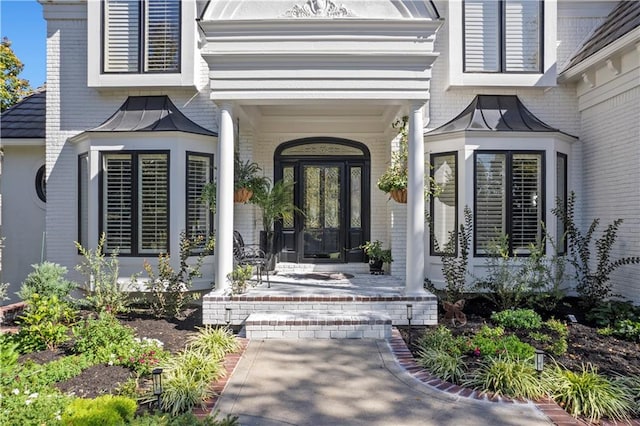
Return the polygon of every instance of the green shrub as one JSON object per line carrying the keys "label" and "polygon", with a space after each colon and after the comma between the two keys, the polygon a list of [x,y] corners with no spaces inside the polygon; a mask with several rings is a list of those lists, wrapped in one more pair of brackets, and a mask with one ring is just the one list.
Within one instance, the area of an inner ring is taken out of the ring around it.
{"label": "green shrub", "polygon": [[535,349],[530,345],[521,341],[516,335],[504,335],[504,329],[500,327],[491,328],[485,325],[481,329],[476,335],[471,338],[467,345],[477,355],[489,357],[494,357],[506,354],[510,357],[515,358],[526,359],[533,356]]}
{"label": "green shrub", "polygon": [[10,387],[2,389],[2,398],[0,398],[0,424],[5,425],[52,425],[59,424],[62,412],[72,398],[64,395],[54,389],[48,388],[41,389],[37,391],[33,390],[26,391],[17,384],[16,387]]}
{"label": "green shrub", "polygon": [[616,323],[623,320],[640,320],[640,307],[636,307],[629,301],[610,300],[598,304],[587,313],[586,318],[597,326],[602,327],[612,326]]}
{"label": "green shrub", "polygon": [[536,399],[544,395],[544,388],[538,377],[538,375],[534,368],[532,359],[520,359],[509,356],[496,356],[498,357],[489,358],[477,369],[473,373],[468,379],[463,382],[463,385],[471,387],[484,392],[493,392],[499,395],[504,395],[516,398],[521,398]]}
{"label": "green shrub", "polygon": [[[194,279],[202,276],[200,270],[205,256],[209,254],[213,248],[214,238],[205,241],[204,236],[199,236],[189,239],[183,230],[180,234],[180,241],[179,260],[180,268],[176,271],[171,265],[171,258],[169,254],[159,254],[158,259],[158,272],[156,273],[150,263],[145,260],[143,267],[149,278],[144,284],[148,292],[151,309],[156,317],[181,318],[186,305],[195,299],[195,296],[189,293]],[[196,250],[200,250],[195,262],[191,265],[187,260]]]}
{"label": "green shrub", "polygon": [[[615,270],[624,265],[640,263],[640,256],[633,256],[623,257],[616,260],[611,260],[611,251],[616,241],[618,231],[624,219],[617,219],[608,225],[600,237],[594,240],[594,236],[600,221],[599,217],[593,220],[587,231],[583,233],[577,226],[575,218],[576,194],[572,191],[565,204],[560,202],[552,211],[562,222],[566,231],[568,250],[567,256],[569,263],[574,267],[576,282],[576,290],[581,297],[584,304],[588,307],[593,307],[612,296],[612,284],[609,277]],[[595,245],[595,259],[591,253]]]}
{"label": "green shrub", "polygon": [[240,343],[229,328],[215,328],[208,325],[198,329],[197,335],[189,337],[188,341],[193,349],[205,351],[210,353],[219,359],[223,359],[226,354],[236,352],[240,349]]}
{"label": "green shrub", "polygon": [[43,297],[36,293],[33,293],[27,302],[27,306],[23,313],[19,318],[20,330],[16,338],[20,348],[21,352],[25,353],[45,349],[53,349],[68,339],[67,331],[68,325],[74,320],[76,313],[67,302],[59,300],[57,296]]}
{"label": "green shrub", "polygon": [[69,281],[64,278],[67,272],[67,268],[56,263],[46,262],[32,265],[34,271],[28,274],[22,285],[18,295],[22,300],[29,300],[34,293],[46,298],[53,296],[57,296],[61,301],[68,297],[71,291],[75,288],[75,284]]}
{"label": "green shrub", "polygon": [[433,375],[441,379],[455,383],[459,383],[463,376],[466,370],[466,366],[462,355],[449,353],[441,350],[440,349],[420,349],[418,353],[418,364],[426,368]]}
{"label": "green shrub", "polygon": [[116,354],[124,349],[129,349],[132,345],[134,341],[134,333],[133,329],[121,324],[112,314],[105,312],[101,312],[97,319],[91,318],[84,321],[73,328],[73,333],[75,337],[74,352],[88,354],[94,357],[99,362],[107,362]]}
{"label": "green shrub", "polygon": [[23,380],[38,388],[54,383],[66,380],[79,375],[82,371],[95,364],[89,357],[81,355],[67,356],[42,365],[33,365],[25,375]]}
{"label": "green shrub", "polygon": [[545,351],[557,356],[563,355],[568,349],[568,344],[567,340],[569,333],[569,329],[565,323],[552,318],[543,323],[543,327],[555,333],[558,337],[553,338],[542,347]]}
{"label": "green shrub", "polygon": [[534,311],[530,309],[511,309],[498,312],[494,312],[491,316],[491,320],[496,324],[503,327],[512,329],[533,330],[539,329],[542,325],[542,317]]}
{"label": "green shrub", "polygon": [[609,327],[610,335],[618,337],[625,340],[640,342],[640,321],[624,320],[616,322],[613,327]]}
{"label": "green shrub", "polygon": [[140,376],[150,374],[153,369],[170,357],[170,353],[162,349],[163,343],[156,339],[152,339],[144,337],[140,338],[135,337],[129,347],[125,346],[116,348],[116,353],[111,353],[109,363],[124,366],[134,371]]}
{"label": "green shrub", "polygon": [[62,416],[62,420],[63,424],[71,426],[120,426],[132,419],[137,407],[136,401],[122,396],[103,395],[93,399],[84,399],[80,398],[73,400],[65,410]]}
{"label": "green shrub", "polygon": [[[85,288],[90,292],[85,298],[85,303],[90,308],[98,312],[106,312],[116,314],[128,311],[131,300],[128,292],[124,291],[124,285],[119,282],[119,263],[117,250],[107,257],[104,252],[104,248],[106,241],[106,235],[103,233],[95,250],[90,250],[75,242],[76,247],[84,259],[75,269],[86,277]],[[134,276],[131,281],[135,280]]]}
{"label": "green shrub", "polygon": [[596,423],[602,418],[609,418],[615,420],[624,420],[628,419],[633,407],[633,402],[626,387],[618,381],[608,379],[607,377],[598,373],[596,368],[591,365],[583,365],[580,373],[566,370],[557,365],[544,371],[543,375],[545,384],[553,399],[559,404],[570,414],[576,418],[580,416],[585,417],[592,423]]}
{"label": "green shrub", "polygon": [[427,350],[431,349],[448,353],[454,356],[462,355],[464,344],[462,338],[454,338],[450,329],[442,325],[427,331],[418,339],[417,347],[423,350]]}
{"label": "green shrub", "polygon": [[9,375],[14,368],[17,364],[19,356],[19,346],[17,342],[10,338],[2,338],[0,341],[0,376]]}

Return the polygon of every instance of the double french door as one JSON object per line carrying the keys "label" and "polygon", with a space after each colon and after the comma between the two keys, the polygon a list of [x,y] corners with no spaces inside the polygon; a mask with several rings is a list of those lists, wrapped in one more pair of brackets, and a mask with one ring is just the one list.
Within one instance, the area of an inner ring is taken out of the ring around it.
{"label": "double french door", "polygon": [[277,227],[281,261],[292,262],[322,263],[331,262],[364,262],[364,256],[360,247],[369,236],[369,181],[368,163],[359,158],[345,159],[315,158],[287,158],[277,162],[276,179],[280,178],[294,182],[292,200],[299,211],[292,220],[286,220]]}

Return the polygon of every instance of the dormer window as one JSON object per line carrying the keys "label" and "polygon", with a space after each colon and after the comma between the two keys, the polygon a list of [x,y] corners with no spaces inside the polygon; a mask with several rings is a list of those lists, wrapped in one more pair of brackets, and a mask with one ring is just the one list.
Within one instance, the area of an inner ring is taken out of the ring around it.
{"label": "dormer window", "polygon": [[463,4],[464,32],[464,72],[505,73],[542,73],[542,60],[543,2],[538,0],[505,0],[497,1],[475,0],[465,0]]}
{"label": "dormer window", "polygon": [[105,0],[103,4],[103,73],[180,73],[180,47],[181,25],[180,0]]}

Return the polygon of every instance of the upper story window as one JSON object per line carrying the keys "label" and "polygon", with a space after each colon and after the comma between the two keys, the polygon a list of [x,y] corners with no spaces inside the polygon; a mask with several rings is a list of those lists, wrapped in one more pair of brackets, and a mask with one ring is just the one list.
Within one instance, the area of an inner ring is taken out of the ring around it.
{"label": "upper story window", "polygon": [[542,64],[543,2],[538,0],[465,0],[463,4],[464,34],[464,72],[507,73],[542,73]]}
{"label": "upper story window", "polygon": [[180,73],[181,29],[181,5],[179,0],[105,0],[103,6],[103,73]]}

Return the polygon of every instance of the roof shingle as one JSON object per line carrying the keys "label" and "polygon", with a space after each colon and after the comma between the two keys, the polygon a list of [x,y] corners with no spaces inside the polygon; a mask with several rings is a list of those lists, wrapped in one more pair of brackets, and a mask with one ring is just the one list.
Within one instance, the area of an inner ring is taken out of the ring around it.
{"label": "roof shingle", "polygon": [[640,26],[640,2],[636,1],[621,1],[609,14],[603,23],[598,27],[576,55],[570,61],[565,69],[571,68],[626,34]]}
{"label": "roof shingle", "polygon": [[0,137],[4,139],[14,138],[27,139],[45,138],[46,98],[46,91],[40,91],[32,94],[24,98],[20,102],[3,112],[0,117]]}

